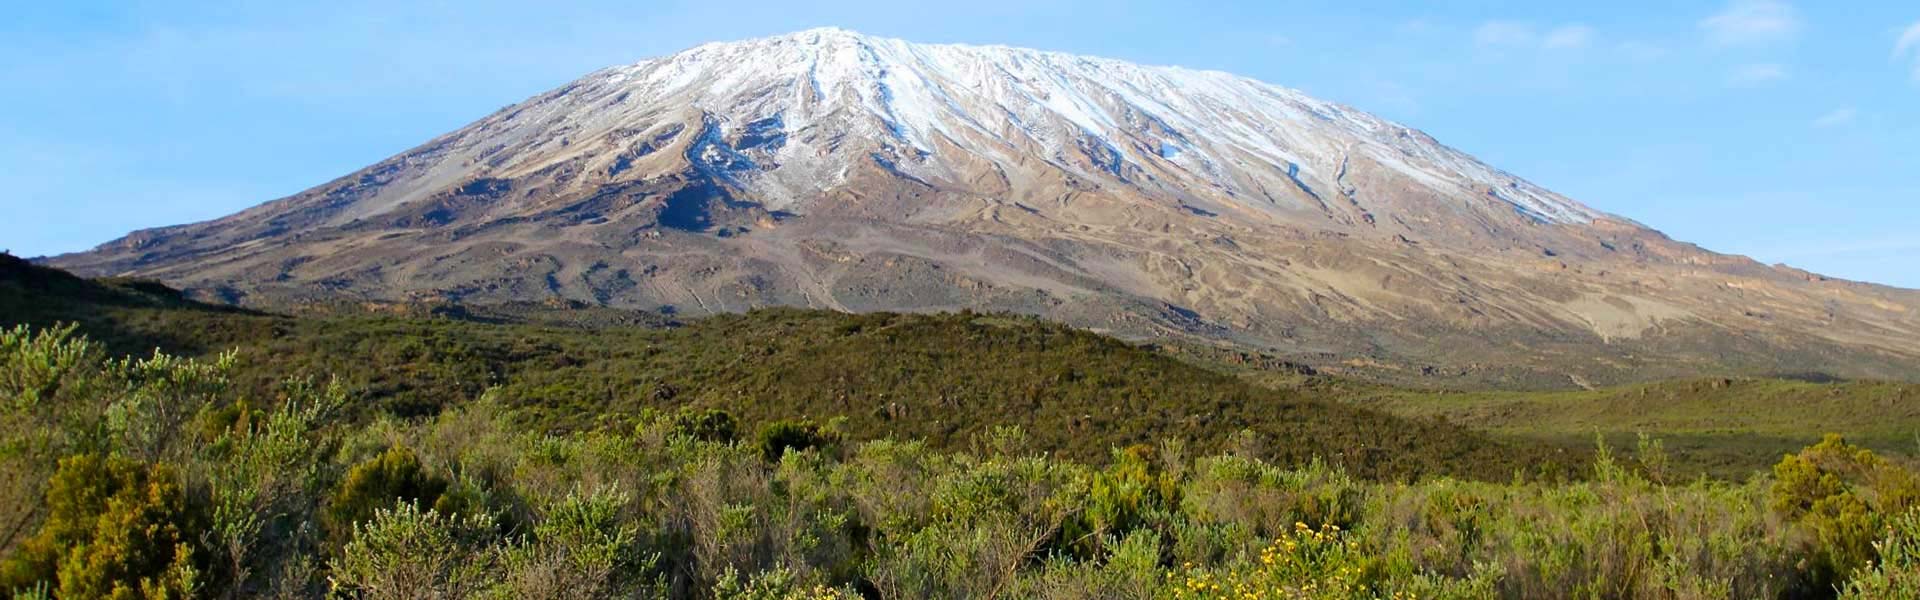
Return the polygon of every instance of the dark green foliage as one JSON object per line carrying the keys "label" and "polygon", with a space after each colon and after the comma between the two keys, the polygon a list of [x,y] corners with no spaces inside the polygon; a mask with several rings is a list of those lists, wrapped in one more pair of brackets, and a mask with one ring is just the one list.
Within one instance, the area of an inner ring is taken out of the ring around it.
{"label": "dark green foliage", "polygon": [[1180,506],[1181,474],[1167,470],[1156,451],[1148,446],[1137,445],[1113,452],[1115,457],[1104,470],[1083,475],[1081,481],[1086,497],[1075,500],[1082,508],[1064,522],[1060,531],[1060,540],[1072,555],[1084,559],[1103,557],[1107,541],[1123,539],[1152,522],[1165,519],[1170,512]]}
{"label": "dark green foliage", "polygon": [[0,566],[0,589],[20,589],[47,583],[62,598],[153,598],[180,597],[192,592],[196,570],[192,548],[195,535],[205,527],[190,516],[185,493],[176,471],[164,465],[148,466],[115,457],[80,455],[62,460],[46,491],[47,515],[37,534],[26,540]]}
{"label": "dark green foliage", "polygon": [[758,436],[758,446],[764,458],[770,462],[776,462],[788,451],[802,451],[818,448],[827,448],[838,444],[842,437],[837,433],[814,423],[781,420],[770,424],[762,428]]}
{"label": "dark green foliage", "polygon": [[682,407],[671,416],[670,425],[673,431],[699,441],[728,443],[736,440],[738,424],[732,414],[720,409],[695,409]]}
{"label": "dark green foliage", "polygon": [[392,446],[379,455],[350,469],[328,501],[324,520],[330,539],[341,545],[352,537],[356,525],[370,520],[380,511],[393,508],[397,504],[408,504],[450,513],[460,498],[446,495],[448,484],[445,480],[428,473],[413,450],[402,446]]}
{"label": "dark green foliage", "polygon": [[262,412],[252,408],[251,404],[244,399],[219,408],[203,411],[198,419],[198,423],[201,442],[210,445],[218,443],[223,436],[246,436],[262,416]]}

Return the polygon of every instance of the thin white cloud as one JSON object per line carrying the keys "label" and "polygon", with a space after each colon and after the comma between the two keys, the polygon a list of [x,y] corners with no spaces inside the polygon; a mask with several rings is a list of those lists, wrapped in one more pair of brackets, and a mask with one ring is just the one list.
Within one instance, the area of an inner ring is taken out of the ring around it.
{"label": "thin white cloud", "polygon": [[1856,108],[1851,107],[1842,107],[1827,113],[1815,119],[1811,124],[1816,127],[1825,128],[1837,127],[1851,124],[1858,116]]}
{"label": "thin white cloud", "polygon": [[1595,30],[1587,25],[1564,25],[1546,33],[1542,43],[1543,47],[1555,49],[1570,49],[1586,47],[1591,43],[1595,35]]}
{"label": "thin white cloud", "polygon": [[1527,23],[1512,21],[1489,21],[1476,28],[1473,35],[1476,44],[1484,47],[1505,46],[1523,46],[1532,45],[1537,42],[1538,34],[1533,26]]}
{"label": "thin white cloud", "polygon": [[1913,58],[1913,65],[1912,76],[1915,81],[1920,81],[1920,22],[1916,22],[1904,30],[1896,43],[1893,54],[1896,59],[1907,57]]}
{"label": "thin white cloud", "polygon": [[1730,83],[1741,86],[1754,86],[1781,81],[1790,78],[1787,70],[1780,65],[1769,63],[1746,64],[1735,69],[1729,77]]}
{"label": "thin white cloud", "polygon": [[1568,50],[1584,48],[1590,45],[1597,36],[1597,31],[1590,26],[1576,23],[1562,25],[1545,30],[1525,21],[1496,20],[1485,22],[1473,31],[1473,42],[1479,47],[1491,49],[1543,49]]}
{"label": "thin white cloud", "polygon": [[1760,45],[1791,40],[1797,36],[1802,26],[1797,11],[1791,4],[1778,0],[1733,0],[1722,11],[1700,21],[1699,26],[1705,33],[1710,43],[1722,46]]}
{"label": "thin white cloud", "polygon": [[1899,39],[1894,50],[1896,55],[1901,55],[1916,48],[1920,48],[1920,22],[1916,22],[1905,30]]}

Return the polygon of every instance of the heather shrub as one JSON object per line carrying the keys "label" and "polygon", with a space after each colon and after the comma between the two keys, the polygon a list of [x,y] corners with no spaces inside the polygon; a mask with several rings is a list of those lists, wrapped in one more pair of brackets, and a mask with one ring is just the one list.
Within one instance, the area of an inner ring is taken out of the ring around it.
{"label": "heather shrub", "polygon": [[1848,600],[1868,600],[1888,598],[1920,598],[1920,511],[1911,510],[1890,520],[1882,536],[1874,545],[1879,558],[1854,573],[1842,596]]}
{"label": "heather shrub", "polygon": [[1903,514],[1920,503],[1920,478],[1868,450],[1851,445],[1838,436],[1829,436],[1819,443],[1784,459],[1773,468],[1774,481],[1769,492],[1769,506],[1776,514],[1802,524],[1811,558],[1806,568],[1814,582],[1824,588],[1842,583],[1847,575],[1875,560],[1876,551],[1873,545],[1886,529],[1888,518]]}
{"label": "heather shrub", "polygon": [[23,537],[32,533],[36,522],[44,516],[44,493],[61,457],[102,449],[104,434],[98,427],[105,404],[97,400],[109,382],[98,374],[105,359],[101,351],[87,340],[73,337],[72,326],[36,331],[23,326],[0,331],[0,550],[11,548]]}
{"label": "heather shrub", "polygon": [[1199,460],[1191,482],[1184,488],[1183,509],[1194,519],[1208,523],[1229,523],[1248,528],[1251,535],[1267,539],[1292,532],[1294,523],[1352,525],[1360,514],[1362,487],[1343,473],[1316,462],[1299,469],[1285,469],[1239,456],[1223,456]]}
{"label": "heather shrub", "polygon": [[1009,597],[1036,598],[1059,600],[1122,598],[1153,598],[1168,574],[1161,569],[1162,549],[1161,536],[1153,530],[1136,530],[1124,538],[1110,538],[1102,545],[1111,552],[1099,560],[1075,560],[1062,555],[1053,556],[1037,567],[1028,566],[1030,573],[1022,577]]}
{"label": "heather shrub", "polygon": [[43,500],[60,459],[78,455],[123,455],[144,463],[183,463],[198,445],[194,436],[181,434],[192,418],[229,392],[227,375],[237,366],[237,355],[227,352],[209,363],[157,353],[146,359],[109,358],[100,347],[75,334],[72,326],[35,331],[23,326],[0,331],[0,551],[11,548],[47,514]]}
{"label": "heather shrub", "polygon": [[337,380],[323,387],[304,380],[287,384],[285,402],[270,412],[247,408],[248,402],[235,403],[234,420],[220,429],[197,461],[197,478],[205,484],[210,524],[201,539],[210,546],[209,559],[222,563],[219,575],[230,594],[261,591],[257,575],[269,575],[267,586],[304,587],[314,584],[305,554],[315,551],[319,540],[313,516],[318,504],[334,441],[328,436],[327,423],[347,401],[347,391]]}
{"label": "heather shrub", "polygon": [[800,582],[801,578],[786,570],[777,569],[746,577],[733,570],[726,571],[714,586],[710,597],[734,600],[853,600],[861,597],[856,591],[816,584],[808,585]]}
{"label": "heather shrub", "polygon": [[332,593],[338,596],[371,600],[406,600],[432,598],[465,598],[477,595],[496,579],[493,543],[496,533],[493,521],[483,514],[449,515],[405,502],[376,510],[372,519],[354,524],[351,540],[343,547],[339,557],[329,564]]}
{"label": "heather shrub", "polygon": [[671,430],[678,434],[687,436],[700,441],[728,443],[736,441],[739,424],[735,417],[726,411],[715,409],[696,410],[684,407],[672,414],[668,421]]}
{"label": "heather shrub", "polygon": [[582,599],[619,598],[653,595],[652,576],[658,557],[644,552],[639,527],[624,520],[621,514],[629,499],[624,493],[612,489],[588,494],[574,494],[548,508],[529,538],[510,545],[500,551],[500,579],[489,594],[505,598]]}
{"label": "heather shrub", "polygon": [[1101,471],[1083,473],[1075,484],[1079,495],[1070,500],[1077,508],[1062,523],[1060,538],[1067,551],[1078,557],[1090,558],[1105,555],[1105,545],[1110,540],[1124,538],[1136,530],[1167,519],[1169,511],[1179,503],[1180,483],[1178,477],[1156,462],[1155,452],[1149,447],[1138,445],[1114,452],[1112,463]]}
{"label": "heather shrub", "polygon": [[1018,583],[1021,570],[1051,535],[1051,531],[1021,523],[1006,514],[974,520],[970,524],[943,523],[925,528],[889,543],[880,551],[867,577],[884,598],[979,598],[1004,597]]}
{"label": "heather shrub", "polygon": [[845,484],[860,523],[883,532],[911,531],[925,526],[933,518],[934,498],[926,492],[934,487],[935,481],[955,468],[950,455],[933,451],[920,441],[904,442],[882,440],[863,444],[852,450],[850,459],[840,466],[837,478]]}
{"label": "heather shrub", "polygon": [[761,430],[758,436],[758,446],[765,460],[776,463],[787,451],[801,451],[818,448],[830,448],[838,445],[842,437],[831,428],[804,421],[790,421],[782,420],[768,425]]}
{"label": "heather shrub", "polygon": [[393,507],[396,503],[416,505],[425,508],[447,508],[454,499],[445,495],[448,485],[446,481],[427,472],[414,452],[405,446],[392,446],[377,456],[351,468],[332,493],[326,506],[324,522],[330,539],[337,545],[343,544],[353,535],[356,525],[371,519],[379,512]]}
{"label": "heather shrub", "polygon": [[63,459],[47,488],[47,517],[40,529],[0,565],[0,586],[16,590],[45,584],[61,598],[181,598],[191,596],[201,584],[193,543],[202,526],[190,513],[177,471],[165,465],[149,466],[118,457],[81,455]]}

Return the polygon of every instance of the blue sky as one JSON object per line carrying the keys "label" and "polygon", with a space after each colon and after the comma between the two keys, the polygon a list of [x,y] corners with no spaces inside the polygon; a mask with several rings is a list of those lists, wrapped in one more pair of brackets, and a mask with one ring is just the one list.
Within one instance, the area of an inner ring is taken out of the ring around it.
{"label": "blue sky", "polygon": [[1623,215],[1704,246],[1844,277],[1920,288],[1920,7],[1910,0],[1761,0],[1562,2],[1467,0],[1415,2],[1302,1],[1184,2],[969,0],[962,2],[635,1],[562,3],[337,1],[331,3],[70,1],[9,5],[0,22],[0,246],[26,256],[80,250],[138,228],[213,218],[324,182],[593,70],[716,40],[740,39],[828,25],[917,41],[1007,44],[1236,72],[1358,107],[1430,132],[1442,141],[1605,211]]}

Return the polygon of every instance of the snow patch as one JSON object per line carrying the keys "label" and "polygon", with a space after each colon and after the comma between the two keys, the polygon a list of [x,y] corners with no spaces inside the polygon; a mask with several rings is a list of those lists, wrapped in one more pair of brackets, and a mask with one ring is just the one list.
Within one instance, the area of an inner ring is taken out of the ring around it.
{"label": "snow patch", "polygon": [[[1222,72],[1136,65],[1122,61],[1008,47],[913,43],[824,27],[763,39],[701,45],[677,54],[601,71],[560,94],[518,108],[528,114],[500,119],[495,136],[518,141],[608,130],[689,107],[745,127],[737,149],[716,142],[712,126],[697,144],[700,163],[781,198],[810,196],[846,177],[840,172],[853,157],[834,155],[839,145],[865,139],[896,150],[883,166],[921,178],[940,177],[981,159],[1013,173],[1024,158],[1036,156],[1070,170],[1063,157],[1083,156],[1087,172],[1076,174],[1124,183],[1128,165],[1158,153],[1157,169],[1175,169],[1182,179],[1250,203],[1276,182],[1319,197],[1316,185],[1354,195],[1347,161],[1357,155],[1445,198],[1516,211],[1546,223],[1592,222],[1600,213],[1486,165],[1415,130],[1286,88]],[[961,155],[935,156],[949,148]]]}

